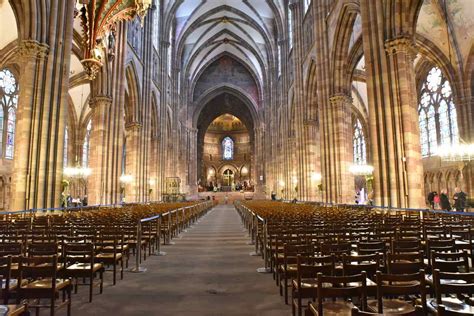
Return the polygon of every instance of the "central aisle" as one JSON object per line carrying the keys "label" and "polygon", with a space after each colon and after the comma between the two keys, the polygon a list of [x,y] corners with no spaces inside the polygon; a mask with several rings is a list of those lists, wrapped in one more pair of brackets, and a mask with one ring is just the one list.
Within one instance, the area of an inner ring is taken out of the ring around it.
{"label": "central aisle", "polygon": [[[73,296],[73,315],[110,315],[112,311],[114,315],[254,315],[270,315],[275,316],[291,314],[291,308],[283,303],[273,279],[270,274],[259,274],[255,270],[263,265],[262,257],[253,257],[248,254],[255,248],[247,244],[249,240],[246,236],[239,216],[232,205],[220,205],[212,210],[179,238],[172,240],[177,244],[163,247],[167,255],[163,257],[149,257],[143,264],[149,271],[140,274],[126,273],[123,280],[118,282],[116,286],[106,286],[102,295],[95,295],[92,303],[80,304],[78,295]],[[82,288],[80,293],[87,292],[86,288]]]}

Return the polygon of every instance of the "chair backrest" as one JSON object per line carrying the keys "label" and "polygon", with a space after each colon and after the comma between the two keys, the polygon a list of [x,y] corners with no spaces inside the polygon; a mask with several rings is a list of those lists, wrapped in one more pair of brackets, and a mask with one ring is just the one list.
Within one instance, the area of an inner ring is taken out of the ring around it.
{"label": "chair backrest", "polygon": [[321,253],[324,255],[329,255],[333,254],[336,256],[336,260],[341,260],[343,254],[350,255],[352,247],[351,243],[349,242],[337,242],[335,243],[323,243],[320,245]]}
{"label": "chair backrest", "polygon": [[[438,305],[442,304],[442,295],[453,294],[457,295],[466,294],[470,296],[474,294],[474,272],[462,273],[442,272],[436,268],[433,272],[433,277],[434,287],[436,299]],[[443,280],[450,280],[444,283]]]}
{"label": "chair backrest", "polygon": [[411,274],[384,274],[379,271],[376,273],[378,312],[383,314],[383,300],[384,296],[418,295],[420,295],[423,309],[426,310],[427,307],[426,302],[426,287],[425,274],[424,270],[420,270],[419,272]]}
{"label": "chair backrest", "polygon": [[382,253],[382,254],[386,252],[386,245],[385,241],[381,240],[373,240],[369,241],[359,242],[357,245],[357,250],[358,254],[369,254]]}
{"label": "chair backrest", "polygon": [[424,269],[423,252],[418,252],[416,253],[388,253],[387,260],[387,266],[389,274],[411,274],[419,272],[420,269]]}
{"label": "chair backrest", "polygon": [[391,252],[394,253],[409,253],[418,252],[422,249],[421,246],[421,241],[418,239],[395,239],[397,240],[392,240],[392,247]]}
{"label": "chair backrest", "polygon": [[88,263],[92,265],[94,262],[94,244],[86,242],[87,243],[63,243],[63,252],[64,264],[67,265],[71,263]]}
{"label": "chair backrest", "polygon": [[335,259],[334,255],[320,256],[314,256],[304,257],[301,255],[297,255],[297,279],[299,284],[303,278],[317,278],[318,273],[322,273],[324,275],[334,275],[335,267]]}
{"label": "chair backrest", "polygon": [[442,272],[470,272],[469,265],[469,257],[467,251],[457,252],[443,252],[431,251],[431,261],[433,269],[437,269]]}
{"label": "chair backrest", "polygon": [[56,255],[53,256],[24,257],[20,257],[19,266],[20,279],[32,279],[49,278],[56,279],[58,268],[58,259]]}
{"label": "chair backrest", "polygon": [[426,242],[427,249],[427,253],[430,254],[432,250],[433,251],[439,251],[437,252],[446,251],[454,251],[455,249],[455,240],[453,239],[443,239],[445,240],[439,239],[428,239]]}
{"label": "chair backrest", "polygon": [[27,246],[27,252],[28,256],[50,256],[57,255],[58,253],[58,243],[56,242],[32,242],[34,243],[29,243]]}
{"label": "chair backrest", "polygon": [[0,243],[0,256],[9,256],[7,255],[15,256],[19,256],[23,254],[23,243],[19,242],[4,242]]}
{"label": "chair backrest", "polygon": [[374,254],[360,255],[355,256],[347,255],[343,254],[343,275],[352,275],[361,274],[364,270],[368,276],[371,277],[375,275],[376,271],[379,271],[380,263],[382,256],[378,253]]}
{"label": "chair backrest", "polygon": [[320,316],[323,316],[323,299],[328,298],[355,297],[359,297],[362,310],[365,310],[367,305],[367,276],[365,272],[360,273],[362,274],[349,276],[324,276],[321,272],[317,276],[317,296],[318,312]]}

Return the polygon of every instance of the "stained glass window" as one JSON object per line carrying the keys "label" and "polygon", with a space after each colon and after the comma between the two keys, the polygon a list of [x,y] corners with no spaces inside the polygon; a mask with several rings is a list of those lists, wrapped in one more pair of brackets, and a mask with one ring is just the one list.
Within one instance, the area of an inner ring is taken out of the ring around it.
{"label": "stained glass window", "polygon": [[354,158],[354,162],[358,164],[366,164],[367,162],[367,158],[366,141],[365,139],[363,130],[362,125],[359,119],[356,119],[353,126],[354,133],[353,134],[353,146]]}
{"label": "stained glass window", "polygon": [[422,156],[427,157],[435,154],[438,145],[447,145],[459,143],[459,134],[458,129],[456,108],[453,99],[451,86],[449,81],[438,67],[434,67],[429,72],[421,90],[420,102],[418,108],[420,132],[420,139]]}
{"label": "stained glass window", "polygon": [[305,14],[308,10],[312,0],[304,0],[304,12]]}
{"label": "stained glass window", "polygon": [[65,130],[63,146],[64,150],[63,157],[63,165],[65,168],[68,164],[68,128],[66,125]]}
{"label": "stained glass window", "polygon": [[289,7],[288,10],[288,38],[290,50],[293,46],[293,13],[291,9]]}
{"label": "stained glass window", "polygon": [[282,60],[281,51],[281,47],[282,46],[278,45],[278,76],[282,75],[281,74],[282,68]]}
{"label": "stained glass window", "polygon": [[229,137],[225,137],[222,142],[223,156],[223,160],[231,160],[233,159],[234,151],[234,144],[233,140]]}
{"label": "stained glass window", "polygon": [[82,159],[82,165],[83,167],[87,167],[89,166],[89,162],[90,142],[90,137],[92,124],[91,126],[91,120],[89,120],[86,130],[86,131],[83,144]]}
{"label": "stained glass window", "polygon": [[153,44],[156,50],[159,50],[159,33],[160,13],[160,0],[155,0],[154,2],[153,15]]}
{"label": "stained glass window", "polygon": [[173,33],[173,28],[171,27],[169,35],[169,39],[168,54],[168,72],[169,76],[171,76],[172,68],[172,55]]}
{"label": "stained glass window", "polygon": [[14,152],[15,129],[16,121],[16,112],[18,101],[18,85],[15,77],[11,71],[7,69],[0,70],[0,147],[4,153],[5,158],[13,160]]}

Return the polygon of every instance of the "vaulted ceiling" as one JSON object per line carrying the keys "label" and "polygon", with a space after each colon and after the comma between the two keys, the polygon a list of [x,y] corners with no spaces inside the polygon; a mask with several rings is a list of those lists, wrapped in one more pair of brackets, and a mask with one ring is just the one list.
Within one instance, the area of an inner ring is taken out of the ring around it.
{"label": "vaulted ceiling", "polygon": [[186,80],[195,81],[203,71],[214,59],[224,54],[230,55],[250,69],[261,86],[266,80],[268,75],[266,70],[271,68],[274,58],[274,54],[276,47],[280,17],[283,11],[283,0],[185,0],[178,6],[173,6],[171,1],[167,1],[176,18],[176,31],[175,36],[177,57]]}

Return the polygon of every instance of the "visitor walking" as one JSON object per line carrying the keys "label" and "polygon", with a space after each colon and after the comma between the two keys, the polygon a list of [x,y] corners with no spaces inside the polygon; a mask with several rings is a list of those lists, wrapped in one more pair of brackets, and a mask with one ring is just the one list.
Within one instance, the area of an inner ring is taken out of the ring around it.
{"label": "visitor walking", "polygon": [[454,208],[459,212],[464,212],[464,210],[466,207],[467,195],[458,187],[455,188],[455,193],[453,197],[454,201]]}

